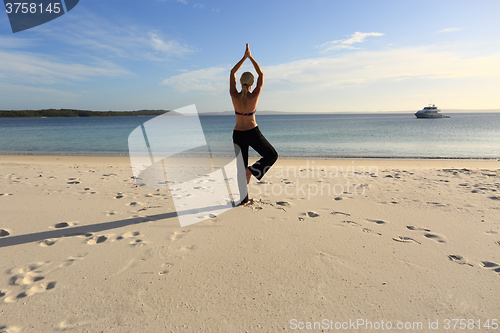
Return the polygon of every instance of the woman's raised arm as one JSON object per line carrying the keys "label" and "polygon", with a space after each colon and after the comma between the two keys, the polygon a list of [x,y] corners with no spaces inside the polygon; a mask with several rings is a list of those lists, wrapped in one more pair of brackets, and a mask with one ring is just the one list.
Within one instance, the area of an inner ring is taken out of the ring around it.
{"label": "woman's raised arm", "polygon": [[255,88],[252,93],[255,93],[260,94],[262,88],[264,83],[264,74],[261,68],[257,62],[255,60],[251,54],[247,43],[247,50],[246,48],[245,56],[249,58],[253,65],[258,75],[257,83]]}
{"label": "woman's raised arm", "polygon": [[[245,51],[245,54],[241,60],[235,65],[231,71],[230,76],[230,94],[236,94],[238,93],[236,87],[236,72],[239,70],[246,59],[247,58],[247,54]],[[247,45],[247,51],[248,49],[248,43]]]}

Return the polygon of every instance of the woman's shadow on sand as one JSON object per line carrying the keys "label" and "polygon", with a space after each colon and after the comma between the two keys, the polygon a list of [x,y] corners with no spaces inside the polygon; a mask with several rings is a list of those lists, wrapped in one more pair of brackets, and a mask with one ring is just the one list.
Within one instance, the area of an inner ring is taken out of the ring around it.
{"label": "woman's shadow on sand", "polygon": [[201,211],[211,211],[227,207],[222,205],[220,206],[216,206],[206,207],[202,209],[190,210],[153,215],[142,217],[137,217],[114,221],[75,227],[67,228],[62,228],[55,230],[34,233],[21,235],[4,237],[0,238],[0,248],[22,244],[42,241],[48,239],[86,235],[107,230],[119,228],[132,225],[161,220],[174,218],[180,215],[198,213]]}

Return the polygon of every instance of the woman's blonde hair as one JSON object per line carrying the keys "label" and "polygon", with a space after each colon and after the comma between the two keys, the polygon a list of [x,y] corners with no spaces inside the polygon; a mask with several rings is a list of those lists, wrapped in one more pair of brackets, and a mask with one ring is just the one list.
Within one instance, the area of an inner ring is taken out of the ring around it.
{"label": "woman's blonde hair", "polygon": [[252,73],[250,72],[244,72],[241,77],[240,80],[240,82],[242,86],[242,103],[244,107],[246,105],[248,89],[253,83],[254,81],[254,77]]}

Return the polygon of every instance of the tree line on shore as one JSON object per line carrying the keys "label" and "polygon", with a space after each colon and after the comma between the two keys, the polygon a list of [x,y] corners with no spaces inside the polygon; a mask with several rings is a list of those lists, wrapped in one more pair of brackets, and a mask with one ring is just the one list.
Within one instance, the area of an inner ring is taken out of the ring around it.
{"label": "tree line on shore", "polygon": [[163,114],[170,111],[164,110],[150,110],[128,111],[93,111],[69,109],[44,109],[42,110],[0,110],[0,118],[7,118],[15,117],[13,118],[28,117],[98,117],[121,116],[155,116]]}

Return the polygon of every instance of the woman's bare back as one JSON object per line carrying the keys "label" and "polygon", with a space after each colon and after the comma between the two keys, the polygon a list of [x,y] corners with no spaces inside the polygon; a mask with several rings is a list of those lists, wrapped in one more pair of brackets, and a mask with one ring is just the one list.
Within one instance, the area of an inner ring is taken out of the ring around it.
{"label": "woman's bare back", "polygon": [[[234,129],[242,131],[249,130],[255,128],[257,125],[255,118],[255,113],[258,101],[264,82],[264,75],[260,67],[253,58],[247,45],[244,57],[237,63],[231,71],[230,80],[230,93],[234,109],[235,110],[236,124]],[[244,88],[242,86],[242,91],[238,92],[236,88],[236,73],[247,58],[250,59],[258,75],[259,75],[257,81],[254,91],[250,92],[253,84],[253,76],[249,73],[251,78],[251,82],[246,83]],[[246,96],[246,99],[245,96],[244,90],[245,88]]]}
{"label": "woman's bare back", "polygon": [[251,93],[247,93],[247,98],[246,105],[243,105],[242,100],[242,93],[240,92],[236,95],[231,95],[232,100],[234,109],[236,113],[247,114],[254,113],[250,115],[243,115],[235,114],[236,120],[236,124],[234,129],[242,131],[249,130],[257,126],[255,115],[256,108],[259,96],[255,96],[255,95]]}

